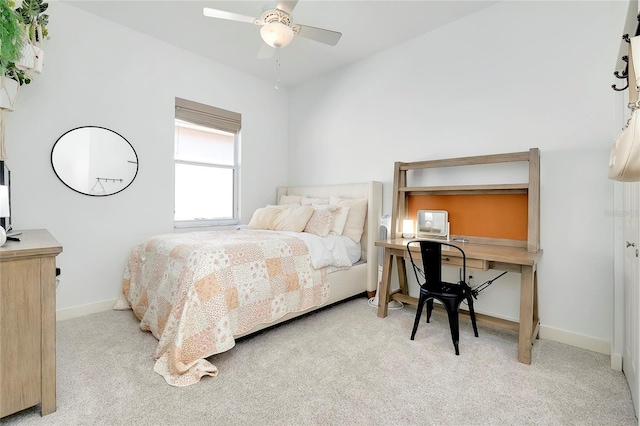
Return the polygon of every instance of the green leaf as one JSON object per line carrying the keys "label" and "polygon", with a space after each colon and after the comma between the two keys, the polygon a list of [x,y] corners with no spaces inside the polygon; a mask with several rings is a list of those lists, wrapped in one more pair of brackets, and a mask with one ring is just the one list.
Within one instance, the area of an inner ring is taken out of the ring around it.
{"label": "green leaf", "polygon": [[19,57],[22,46],[24,42],[23,39],[24,32],[19,15],[14,10],[10,8],[8,0],[0,0],[0,74],[4,73],[8,64],[16,61]]}

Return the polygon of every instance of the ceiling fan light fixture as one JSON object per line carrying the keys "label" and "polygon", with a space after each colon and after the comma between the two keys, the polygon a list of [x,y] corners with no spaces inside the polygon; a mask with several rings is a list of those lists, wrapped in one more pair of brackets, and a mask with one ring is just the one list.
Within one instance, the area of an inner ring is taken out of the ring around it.
{"label": "ceiling fan light fixture", "polygon": [[274,21],[264,25],[260,31],[261,36],[265,43],[275,48],[279,48],[287,46],[292,41],[294,34],[292,28],[278,21]]}

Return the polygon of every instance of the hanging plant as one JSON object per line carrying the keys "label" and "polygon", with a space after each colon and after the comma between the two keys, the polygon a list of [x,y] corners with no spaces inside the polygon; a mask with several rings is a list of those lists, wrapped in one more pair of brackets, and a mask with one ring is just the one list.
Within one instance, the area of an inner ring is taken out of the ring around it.
{"label": "hanging plant", "polygon": [[49,16],[44,13],[48,8],[48,3],[46,3],[42,0],[23,0],[21,6],[16,9],[15,11],[20,17],[27,31],[27,36],[31,43],[36,44],[42,43],[43,38],[48,38],[48,32],[47,28]]}
{"label": "hanging plant", "polygon": [[24,43],[24,32],[20,16],[12,9],[13,2],[10,3],[9,0],[0,0],[0,75],[4,75],[6,69],[9,64],[19,59],[21,50]]}
{"label": "hanging plant", "polygon": [[45,12],[48,8],[48,4],[41,0],[22,0],[21,4],[15,11],[20,18],[25,31],[25,43],[23,47],[19,61],[16,64],[18,68],[30,72],[41,73],[43,69],[44,57],[43,40],[49,37],[47,28],[49,17]]}
{"label": "hanging plant", "polygon": [[15,63],[9,63],[5,70],[5,76],[9,78],[18,82],[20,86],[29,84],[31,81],[30,77],[24,70],[17,68]]}

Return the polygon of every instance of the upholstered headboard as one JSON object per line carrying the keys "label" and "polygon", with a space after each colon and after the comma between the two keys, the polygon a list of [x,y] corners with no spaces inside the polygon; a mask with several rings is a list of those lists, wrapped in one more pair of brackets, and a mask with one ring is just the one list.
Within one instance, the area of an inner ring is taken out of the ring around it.
{"label": "upholstered headboard", "polygon": [[367,261],[367,286],[370,291],[376,290],[377,284],[377,276],[378,272],[377,257],[377,251],[375,245],[378,235],[382,210],[382,182],[371,181],[366,183],[345,184],[318,186],[310,186],[278,187],[277,193],[276,204],[282,195],[295,195],[312,197],[317,198],[329,198],[330,196],[353,199],[364,198],[368,200],[367,216],[361,241],[362,259]]}

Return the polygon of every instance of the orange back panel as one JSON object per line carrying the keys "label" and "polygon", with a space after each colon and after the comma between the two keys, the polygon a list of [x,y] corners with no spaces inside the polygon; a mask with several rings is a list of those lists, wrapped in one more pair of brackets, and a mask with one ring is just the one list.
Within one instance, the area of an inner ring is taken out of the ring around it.
{"label": "orange back panel", "polygon": [[417,210],[444,210],[448,212],[451,235],[459,235],[518,240],[527,240],[528,220],[528,203],[527,194],[453,194],[451,195],[414,195],[408,197],[408,218],[416,220]]}

